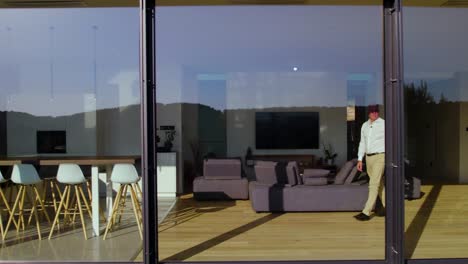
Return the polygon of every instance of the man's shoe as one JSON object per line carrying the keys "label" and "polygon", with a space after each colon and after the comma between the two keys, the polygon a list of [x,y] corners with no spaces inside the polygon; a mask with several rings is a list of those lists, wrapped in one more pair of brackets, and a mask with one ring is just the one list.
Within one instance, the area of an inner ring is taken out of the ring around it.
{"label": "man's shoe", "polygon": [[378,209],[380,210],[375,211],[375,215],[379,217],[384,217],[386,215],[386,211],[383,207],[383,209]]}
{"label": "man's shoe", "polygon": [[355,218],[360,221],[366,221],[370,220],[370,217],[367,215],[361,212],[360,214],[354,216],[354,218]]}

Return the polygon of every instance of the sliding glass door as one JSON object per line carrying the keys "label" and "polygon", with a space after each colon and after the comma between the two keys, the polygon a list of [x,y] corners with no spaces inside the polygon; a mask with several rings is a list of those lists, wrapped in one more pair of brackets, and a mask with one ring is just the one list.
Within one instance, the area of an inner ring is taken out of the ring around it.
{"label": "sliding glass door", "polygon": [[[139,15],[138,2],[126,1],[127,7],[113,8],[112,2],[120,6],[124,1],[107,1],[105,7],[94,2],[87,5],[62,4],[57,1],[18,3],[14,1],[0,1],[0,25],[0,187],[5,196],[0,197],[0,213],[1,235],[0,260],[13,262],[52,261],[114,261],[134,261],[142,252],[142,214],[140,184],[141,167],[139,63]],[[16,8],[37,6],[43,8]],[[97,8],[84,8],[88,6],[101,6]]]}
{"label": "sliding glass door", "polygon": [[[371,202],[367,212],[371,221],[360,222],[353,217],[364,209],[369,193],[369,169],[357,171],[358,158],[366,160],[364,152],[358,155],[362,125],[369,120],[369,105],[374,105],[382,123],[381,148],[376,144],[366,161],[380,159],[381,172],[373,172],[380,178],[384,169],[384,127],[385,111],[383,87],[382,46],[383,23],[381,2],[376,1],[375,5],[357,6],[277,5],[247,6],[156,6],[157,127],[159,135],[158,158],[172,155],[177,157],[175,162],[176,174],[160,172],[157,183],[168,188],[158,190],[158,199],[162,201],[172,185],[179,196],[174,207],[170,208],[159,226],[159,255],[161,261],[349,260],[385,260],[385,217],[376,216]],[[376,210],[383,207],[379,199]]]}
{"label": "sliding glass door", "polygon": [[405,240],[405,255],[408,259],[457,258],[468,258],[467,249],[468,245],[467,216],[468,212],[467,181],[467,142],[468,125],[467,121],[468,79],[468,40],[467,36],[468,8],[455,5],[455,1],[448,1],[442,7],[428,6],[424,7],[408,6],[404,10],[405,80],[405,90],[406,160],[406,179],[407,197],[416,199],[405,203],[405,219],[406,223]]}

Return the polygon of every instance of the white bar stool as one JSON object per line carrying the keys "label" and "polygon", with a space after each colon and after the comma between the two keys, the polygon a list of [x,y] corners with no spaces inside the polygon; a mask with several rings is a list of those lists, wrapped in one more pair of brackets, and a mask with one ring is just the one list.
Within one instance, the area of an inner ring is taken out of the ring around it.
{"label": "white bar stool", "polygon": [[[81,221],[83,231],[85,239],[87,239],[86,225],[85,223],[82,206],[82,202],[83,202],[91,219],[91,213],[89,205],[82,188],[82,184],[86,183],[86,180],[80,167],[76,164],[60,164],[58,169],[57,176],[57,180],[58,182],[66,185],[63,193],[62,194],[62,198],[57,210],[51,229],[49,236],[50,240],[52,236],[56,225],[58,223],[60,215],[63,207],[64,209],[65,220],[70,213],[71,216],[71,208],[73,203],[76,202],[75,207],[77,206]],[[75,190],[74,194],[75,194],[71,204],[70,201],[70,195],[73,189]],[[75,209],[73,212],[73,218],[75,217],[76,211]]]}
{"label": "white bar stool", "polygon": [[[11,208],[2,188],[0,186],[0,200],[5,206],[8,213],[8,216],[11,216]],[[3,239],[4,229],[2,215],[1,211],[0,214],[0,234],[2,237]],[[4,177],[0,170],[0,185],[9,181],[8,179],[4,178]],[[14,223],[17,228],[17,223],[15,219],[13,218]]]}
{"label": "white bar stool", "polygon": [[125,204],[128,189],[130,189],[132,203],[133,209],[139,232],[140,238],[142,238],[142,211],[137,195],[138,189],[137,185],[139,180],[138,174],[133,164],[115,164],[112,171],[111,178],[111,182],[121,184],[118,191],[115,202],[113,207],[111,216],[108,220],[107,226],[102,240],[105,240],[109,230],[114,226],[116,217],[121,215]]}
{"label": "white bar stool", "polygon": [[[5,239],[11,222],[14,221],[18,232],[20,227],[24,230],[25,226],[24,215],[24,206],[25,196],[32,203],[32,207],[28,224],[34,214],[39,239],[42,239],[39,219],[38,214],[37,202],[39,202],[41,206],[41,211],[44,215],[49,223],[50,225],[50,219],[36,186],[41,180],[34,166],[30,164],[16,164],[13,168],[11,179],[15,184],[19,185],[19,189],[7,224],[2,238]],[[17,225],[14,219],[17,208],[18,210],[18,220]],[[33,192],[28,194],[28,187]],[[32,198],[29,196],[32,195]]]}

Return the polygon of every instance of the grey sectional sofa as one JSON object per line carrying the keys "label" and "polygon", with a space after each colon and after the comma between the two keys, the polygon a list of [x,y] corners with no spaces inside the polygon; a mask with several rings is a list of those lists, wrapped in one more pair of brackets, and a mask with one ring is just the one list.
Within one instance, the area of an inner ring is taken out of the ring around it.
{"label": "grey sectional sofa", "polygon": [[337,174],[333,182],[323,180],[323,174],[316,171],[304,171],[304,176],[308,175],[313,178],[318,177],[309,181],[303,178],[303,175],[299,175],[297,165],[293,162],[281,165],[274,162],[265,162],[257,163],[255,170],[257,180],[250,183],[249,187],[250,199],[254,210],[258,212],[277,212],[300,211],[360,211],[364,207],[368,194],[368,185],[364,182],[353,182],[353,178],[357,175],[356,165],[356,161],[354,160],[346,163]]}
{"label": "grey sectional sofa", "polygon": [[247,178],[243,177],[242,168],[242,164],[240,159],[209,159],[204,160],[203,169],[203,176],[195,178],[193,184],[193,188],[194,198],[197,200],[220,200],[243,199],[249,199],[248,186],[248,182]]}

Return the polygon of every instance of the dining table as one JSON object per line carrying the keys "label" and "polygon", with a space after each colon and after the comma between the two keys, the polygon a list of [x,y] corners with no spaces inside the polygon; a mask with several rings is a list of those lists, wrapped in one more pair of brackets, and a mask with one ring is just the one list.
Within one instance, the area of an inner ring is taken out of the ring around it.
{"label": "dining table", "polygon": [[6,157],[0,157],[0,166],[12,166],[16,164],[28,163],[41,166],[57,166],[61,164],[71,163],[73,164],[91,166],[91,178],[92,208],[92,224],[93,234],[100,237],[99,212],[100,212],[99,177],[100,171],[106,174],[104,181],[106,188],[106,200],[105,205],[106,217],[108,220],[112,213],[113,203],[113,185],[110,179],[113,165],[120,163],[135,164],[142,156],[132,155],[134,156],[28,156]]}

